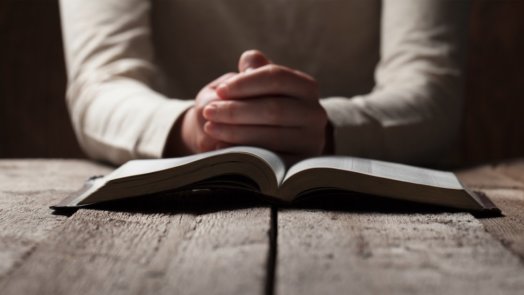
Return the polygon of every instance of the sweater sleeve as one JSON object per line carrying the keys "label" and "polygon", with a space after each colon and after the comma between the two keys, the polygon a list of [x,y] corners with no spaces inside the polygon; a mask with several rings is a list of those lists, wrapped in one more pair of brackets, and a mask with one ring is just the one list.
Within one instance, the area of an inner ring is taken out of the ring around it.
{"label": "sweater sleeve", "polygon": [[334,147],[336,153],[413,163],[428,163],[434,161],[454,140],[459,129],[462,103],[461,63],[463,52],[463,37],[467,16],[467,0],[384,0],[382,5],[380,61],[375,70],[375,86],[371,93],[350,98],[340,97],[331,97],[323,99],[321,103],[326,110],[334,131]]}
{"label": "sweater sleeve", "polygon": [[76,135],[81,146],[90,157],[119,164],[134,158],[156,158],[161,157],[171,126],[193,102],[176,99],[170,99],[155,91],[153,84],[156,70],[153,60],[149,14],[151,1],[145,0],[60,0],[63,36],[68,77],[67,102]]}

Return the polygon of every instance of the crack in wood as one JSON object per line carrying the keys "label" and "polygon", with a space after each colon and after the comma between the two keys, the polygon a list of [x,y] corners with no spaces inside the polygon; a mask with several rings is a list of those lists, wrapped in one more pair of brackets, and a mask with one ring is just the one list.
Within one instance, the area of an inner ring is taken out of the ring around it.
{"label": "crack in wood", "polygon": [[278,208],[272,205],[270,212],[270,227],[268,232],[269,240],[269,245],[267,259],[267,267],[264,293],[267,295],[274,295],[275,285],[276,268],[277,260],[277,254],[278,224]]}

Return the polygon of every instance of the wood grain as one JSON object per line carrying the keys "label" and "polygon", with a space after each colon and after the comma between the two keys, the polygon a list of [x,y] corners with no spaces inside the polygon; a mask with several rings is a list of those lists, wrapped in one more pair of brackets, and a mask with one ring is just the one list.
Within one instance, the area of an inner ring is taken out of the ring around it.
{"label": "wood grain", "polygon": [[467,213],[415,214],[386,214],[292,210],[279,212],[278,225],[278,237],[277,294],[470,294],[521,294],[524,283],[524,266],[517,256],[508,251],[503,245],[485,230],[480,222]]}
{"label": "wood grain", "polygon": [[497,205],[503,212],[505,216],[497,218],[484,218],[479,221],[485,226],[486,230],[499,240],[507,247],[519,256],[524,263],[524,191],[520,190],[504,189],[486,189],[482,191],[487,194]]}
{"label": "wood grain", "polygon": [[358,207],[352,212],[343,212],[352,208],[331,206],[337,210],[323,210],[305,211],[294,210],[278,211],[278,244],[276,290],[278,294],[361,293],[426,294],[521,294],[524,281],[524,160],[514,160],[491,165],[480,166],[456,172],[460,179],[471,188],[485,193],[504,211],[505,217],[478,218],[466,213],[432,213],[426,210],[426,214],[396,213],[398,205],[386,214],[368,213],[375,207],[368,205],[365,212],[358,212]]}
{"label": "wood grain", "polygon": [[474,189],[482,191],[491,198],[494,202],[503,212],[505,216],[496,218],[483,218],[479,220],[485,227],[488,232],[498,239],[509,249],[519,255],[524,262],[524,160],[518,160],[508,161],[493,165],[485,165],[466,170],[460,171],[458,175],[464,183]]}
{"label": "wood grain", "polygon": [[167,203],[139,207],[123,204],[96,209],[81,209],[70,217],[51,215],[48,206],[82,184],[85,178],[94,174],[107,173],[109,169],[80,161],[1,161],[0,166],[6,173],[1,173],[0,227],[0,289],[2,294],[199,294],[207,293],[220,294],[260,294],[264,292],[269,245],[270,209],[266,207],[217,205],[219,201],[208,200],[210,205],[192,203],[192,207],[182,205],[190,202],[175,202],[173,207],[164,207]]}
{"label": "wood grain", "polygon": [[511,160],[508,160],[498,164],[494,168],[497,172],[511,179],[520,182],[523,186],[524,184],[524,159],[515,159]]}
{"label": "wood grain", "polygon": [[198,216],[187,214],[154,214],[124,213],[90,210],[81,210],[75,214],[51,237],[41,244],[23,264],[5,280],[2,294],[68,294],[72,293],[93,294],[199,294],[207,293],[222,294],[261,294],[264,288],[266,255],[268,251],[267,232],[269,224],[269,210],[261,208],[215,213]]}
{"label": "wood grain", "polygon": [[39,243],[43,241],[66,221],[66,216],[54,215],[48,207],[57,202],[78,188],[89,175],[107,173],[110,169],[104,166],[77,160],[50,161],[46,160],[27,160],[23,161],[11,160],[0,160],[0,280],[23,263],[28,256],[34,251]]}
{"label": "wood grain", "polygon": [[[203,294],[271,294],[271,256],[276,252],[275,294],[383,293],[400,294],[520,294],[524,284],[524,188],[522,180],[524,162],[520,160],[476,167],[457,172],[462,181],[474,189],[484,191],[504,212],[506,217],[478,219],[467,213],[439,212],[435,210],[404,212],[384,201],[381,213],[371,211],[378,204],[352,208],[340,206],[329,209],[281,209],[271,222],[270,209],[254,202],[242,202],[254,196],[241,195],[229,200],[226,193],[195,195],[186,194],[181,198],[158,202],[148,199],[79,210],[70,217],[51,214],[47,207],[79,187],[88,176],[108,173],[113,168],[80,160],[0,160],[0,294]],[[268,234],[272,226],[277,229],[277,243],[273,245]]]}
{"label": "wood grain", "polygon": [[112,171],[112,167],[85,160],[80,160],[70,159],[66,160],[30,159],[19,160],[13,159],[0,159],[0,191],[25,192],[39,192],[49,190],[72,192],[78,190],[88,177],[95,175],[105,175]]}
{"label": "wood grain", "polygon": [[67,196],[64,191],[47,190],[40,192],[23,192],[19,193],[9,192],[0,192],[0,280],[19,265],[23,263],[24,259],[34,250],[37,244],[43,240],[54,230],[62,224],[66,217],[52,215],[49,205]]}
{"label": "wood grain", "polygon": [[474,189],[480,190],[489,189],[495,189],[499,188],[504,189],[509,189],[524,190],[524,183],[514,178],[509,177],[503,173],[499,172],[496,165],[483,165],[457,171],[457,175],[464,184]]}

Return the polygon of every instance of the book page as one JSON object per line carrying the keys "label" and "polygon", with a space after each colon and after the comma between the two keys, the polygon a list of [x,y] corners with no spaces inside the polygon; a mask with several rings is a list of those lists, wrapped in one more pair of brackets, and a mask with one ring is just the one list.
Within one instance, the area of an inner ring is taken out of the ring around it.
{"label": "book page", "polygon": [[286,175],[286,179],[301,171],[313,168],[327,168],[350,171],[363,174],[404,182],[451,189],[464,189],[453,173],[411,166],[395,163],[360,158],[341,156],[330,156],[328,157],[319,157],[305,160],[298,163],[291,167]]}
{"label": "book page", "polygon": [[198,188],[204,187],[223,188],[238,188],[271,194],[275,194],[285,174],[285,168],[284,163],[276,154],[264,149],[249,147],[233,147],[225,149],[184,157],[176,158],[145,160],[133,160],[123,165],[112,173],[95,181],[88,189],[65,199],[53,208],[73,207],[143,195],[176,189],[193,184]]}
{"label": "book page", "polygon": [[270,166],[274,173],[277,179],[279,184],[283,181],[286,172],[286,168],[284,163],[282,159],[276,154],[268,150],[260,148],[251,147],[243,146],[234,147],[223,150],[225,151],[243,153],[247,153],[258,157],[266,162]]}
{"label": "book page", "polygon": [[227,154],[242,153],[251,155],[259,158],[266,162],[273,170],[279,182],[281,182],[284,177],[285,171],[285,166],[281,159],[275,154],[267,150],[251,147],[232,147],[225,149],[176,158],[175,158],[140,160],[133,160],[128,162],[120,167],[112,173],[105,179],[106,181],[137,175],[145,174],[164,170],[184,165],[208,158]]}

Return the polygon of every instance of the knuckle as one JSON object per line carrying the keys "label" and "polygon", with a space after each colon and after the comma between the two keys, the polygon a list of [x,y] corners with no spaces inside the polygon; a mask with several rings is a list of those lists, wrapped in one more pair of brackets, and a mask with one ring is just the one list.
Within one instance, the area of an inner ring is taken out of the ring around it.
{"label": "knuckle", "polygon": [[237,73],[233,72],[229,72],[223,75],[224,80],[227,80],[231,78],[232,77],[237,75]]}
{"label": "knuckle", "polygon": [[281,67],[276,65],[269,65],[267,71],[267,78],[269,83],[268,84],[269,88],[276,90],[281,89],[283,85],[283,79],[285,74],[285,70]]}
{"label": "knuckle", "polygon": [[267,72],[269,76],[269,77],[276,78],[281,77],[284,71],[284,69],[280,66],[272,64],[267,66]]}
{"label": "knuckle", "polygon": [[232,75],[229,77],[225,78],[223,82],[227,84],[230,87],[235,87],[239,80],[241,80],[239,76],[239,75],[234,74],[236,75]]}

